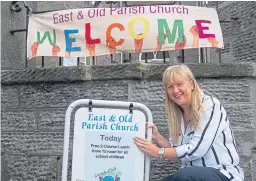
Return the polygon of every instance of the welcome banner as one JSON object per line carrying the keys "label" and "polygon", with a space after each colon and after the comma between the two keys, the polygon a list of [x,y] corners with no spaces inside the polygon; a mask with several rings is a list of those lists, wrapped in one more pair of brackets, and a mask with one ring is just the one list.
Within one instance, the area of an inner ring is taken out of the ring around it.
{"label": "welcome banner", "polygon": [[32,14],[29,18],[27,48],[28,58],[32,58],[38,56],[80,57],[94,56],[119,53],[122,52],[135,53],[187,49],[191,48],[208,47],[223,48],[223,40],[222,33],[216,9],[191,6],[174,5],[170,6],[158,5],[152,5],[150,6],[143,6],[116,8],[96,8],[74,9],[50,12],[39,14]]}

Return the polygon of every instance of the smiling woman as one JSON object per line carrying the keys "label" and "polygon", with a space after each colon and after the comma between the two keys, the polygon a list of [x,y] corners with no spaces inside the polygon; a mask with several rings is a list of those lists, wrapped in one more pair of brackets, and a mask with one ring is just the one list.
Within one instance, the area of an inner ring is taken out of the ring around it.
{"label": "smiling woman", "polygon": [[194,86],[194,82],[191,80],[187,78],[180,75],[175,77],[170,77],[170,79],[167,83],[167,92],[169,96],[173,101],[184,109],[190,105],[191,103],[191,96],[192,94],[191,89],[193,92]]}
{"label": "smiling woman", "polygon": [[[192,125],[195,129],[199,121],[200,123],[199,117],[198,110],[203,107],[200,99],[200,95],[202,91],[196,81],[192,73],[188,67],[184,65],[180,66],[173,66],[166,69],[163,76],[163,82],[166,89],[165,90],[166,96],[170,98],[166,100],[166,108],[169,112],[168,116],[171,126],[172,124],[171,131],[174,141],[179,134],[179,128],[180,126],[177,120],[183,116],[186,126],[190,120]],[[174,109],[176,111],[170,111]]]}
{"label": "smiling woman", "polygon": [[165,105],[168,118],[170,134],[169,140],[163,137],[158,131],[157,127],[153,124],[148,126],[152,129],[152,139],[157,145],[143,138],[135,137],[134,141],[138,148],[150,156],[158,157],[172,160],[178,158],[181,162],[181,168],[175,173],[161,181],[244,181],[244,173],[239,164],[239,157],[237,151],[235,142],[227,113],[225,109],[218,99],[207,95],[201,90],[190,69],[185,65],[175,65],[167,68],[163,75],[163,82],[165,90]]}

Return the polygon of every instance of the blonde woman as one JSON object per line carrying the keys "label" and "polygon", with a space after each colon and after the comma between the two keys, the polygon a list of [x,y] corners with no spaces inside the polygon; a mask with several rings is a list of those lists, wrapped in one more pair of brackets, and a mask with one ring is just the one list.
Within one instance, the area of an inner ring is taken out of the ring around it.
{"label": "blonde woman", "polygon": [[139,137],[135,137],[134,141],[138,148],[150,156],[167,159],[181,161],[181,168],[176,172],[162,181],[244,181],[244,173],[239,164],[239,157],[237,152],[234,138],[227,114],[223,106],[217,99],[206,94],[201,90],[194,77],[190,69],[185,65],[175,65],[167,68],[163,75],[163,82],[165,89],[166,108],[170,130],[170,139],[168,140],[161,135],[154,124],[148,126],[152,128],[152,138],[156,145],[149,141]]}

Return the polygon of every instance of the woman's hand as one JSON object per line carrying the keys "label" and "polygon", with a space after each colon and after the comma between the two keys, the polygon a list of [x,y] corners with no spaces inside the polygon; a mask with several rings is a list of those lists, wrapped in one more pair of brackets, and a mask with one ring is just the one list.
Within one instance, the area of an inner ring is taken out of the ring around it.
{"label": "woman's hand", "polygon": [[158,154],[159,148],[151,142],[143,138],[139,137],[135,137],[134,140],[134,142],[140,150],[147,154],[147,155],[155,157],[158,157]]}
{"label": "woman's hand", "polygon": [[156,125],[152,123],[151,123],[149,126],[147,122],[146,125],[146,131],[147,133],[147,128],[152,128],[152,138],[154,142],[157,138],[158,135],[159,137],[159,133]]}
{"label": "woman's hand", "polygon": [[163,148],[171,148],[172,146],[168,139],[167,139],[164,137],[159,133],[156,125],[152,123],[149,126],[147,122],[146,121],[146,135],[147,133],[147,129],[152,128],[152,139],[157,146]]}

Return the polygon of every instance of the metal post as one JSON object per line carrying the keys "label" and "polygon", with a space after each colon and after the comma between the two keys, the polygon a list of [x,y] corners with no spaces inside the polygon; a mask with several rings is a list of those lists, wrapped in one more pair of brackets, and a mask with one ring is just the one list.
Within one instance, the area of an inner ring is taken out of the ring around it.
{"label": "metal post", "polygon": [[42,63],[41,61],[42,65],[41,63],[42,67],[44,67],[44,56],[42,56]]}
{"label": "metal post", "polygon": [[80,57],[78,57],[77,60],[77,66],[81,65],[80,64]]}
{"label": "metal post", "polygon": [[62,66],[62,59],[64,58],[60,57],[59,58],[59,66]]}
{"label": "metal post", "polygon": [[163,53],[163,62],[166,63],[166,55],[164,50]]}
{"label": "metal post", "polygon": [[[121,60],[120,61],[122,65],[123,61],[123,52],[121,50],[121,58],[120,56]],[[122,8],[122,1],[120,1],[120,8]]]}
{"label": "metal post", "polygon": [[[208,48],[202,48],[203,57],[204,61],[204,63],[207,63],[208,62],[207,49]],[[206,7],[207,5],[205,1],[202,1],[201,4],[202,7]]]}
{"label": "metal post", "polygon": [[111,60],[111,64],[112,64],[114,60],[113,55],[114,54],[110,54]]}
{"label": "metal post", "polygon": [[96,57],[94,56],[92,57],[93,65],[96,65]]}
{"label": "metal post", "polygon": [[[201,48],[198,48],[198,62],[201,63],[202,63],[201,50]],[[200,7],[201,5],[201,1],[197,1],[197,6]]]}
{"label": "metal post", "polygon": [[[221,49],[216,50],[218,51],[219,64],[220,62],[221,64]],[[215,2],[216,10],[217,12],[218,9],[218,1]]]}
{"label": "metal post", "polygon": [[[183,49],[178,52],[179,56],[180,57],[181,57],[183,64],[185,62],[184,58],[185,60],[184,56],[185,54],[185,50]],[[177,3],[180,5],[183,3],[180,1]]]}
{"label": "metal post", "polygon": [[[110,55],[111,59],[111,65],[113,62],[113,54]],[[110,5],[110,9],[112,9],[112,1],[109,1]]]}
{"label": "metal post", "polygon": [[[145,53],[145,63],[147,63],[148,57],[147,58],[147,53]],[[142,56],[142,53],[141,54]]]}
{"label": "metal post", "polygon": [[185,51],[183,49],[181,52],[181,59],[182,63],[185,63]]}
{"label": "metal post", "polygon": [[25,68],[29,67],[28,66],[27,50],[27,44],[28,30],[29,16],[29,12],[30,10],[27,6],[26,9],[26,31],[27,29],[26,33],[25,48],[26,49],[25,54]]}

